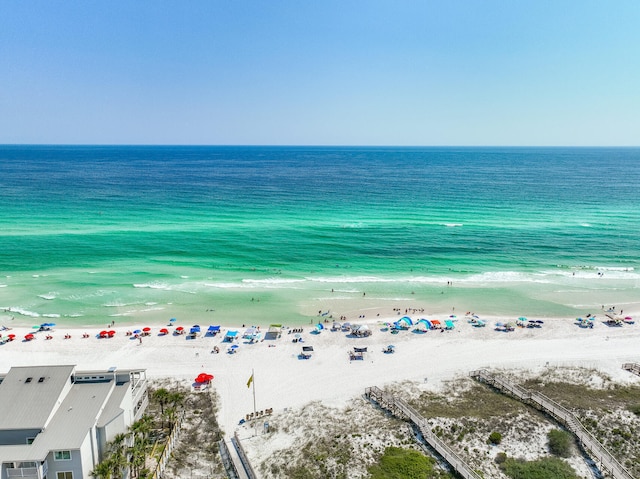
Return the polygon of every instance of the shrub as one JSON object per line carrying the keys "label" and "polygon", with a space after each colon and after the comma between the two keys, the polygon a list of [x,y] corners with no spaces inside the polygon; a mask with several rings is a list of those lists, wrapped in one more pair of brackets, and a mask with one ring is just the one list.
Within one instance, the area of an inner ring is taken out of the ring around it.
{"label": "shrub", "polygon": [[502,434],[494,431],[489,435],[488,442],[492,444],[497,445],[501,443],[502,439]]}
{"label": "shrub", "polygon": [[640,416],[640,404],[636,404],[631,406],[630,405],[629,409],[631,412],[638,416]]}
{"label": "shrub", "polygon": [[417,479],[437,477],[437,473],[434,470],[435,460],[422,454],[415,450],[392,447],[388,447],[377,463],[368,468],[371,479]]}
{"label": "shrub", "polygon": [[554,429],[548,432],[548,446],[551,453],[557,456],[566,458],[571,456],[571,450],[572,438],[569,432],[557,429]]}
{"label": "shrub", "polygon": [[513,479],[579,479],[574,470],[567,463],[560,459],[555,457],[549,457],[532,461],[518,460],[509,458],[500,466],[506,475]]}
{"label": "shrub", "polygon": [[494,460],[496,464],[502,464],[507,460],[507,456],[506,453],[502,452],[499,452],[496,456]]}

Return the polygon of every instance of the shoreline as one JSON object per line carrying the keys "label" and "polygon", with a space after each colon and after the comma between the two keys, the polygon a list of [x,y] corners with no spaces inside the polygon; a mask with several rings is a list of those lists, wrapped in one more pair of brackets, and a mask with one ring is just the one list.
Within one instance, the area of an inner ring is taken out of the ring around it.
{"label": "shoreline", "polygon": [[[212,386],[220,396],[220,423],[228,434],[236,429],[240,420],[253,410],[252,395],[246,384],[253,370],[259,409],[283,410],[315,401],[331,404],[344,404],[370,386],[380,386],[401,381],[414,381],[425,387],[437,387],[437,383],[481,367],[540,369],[552,365],[580,365],[597,368],[622,381],[633,381],[634,377],[620,369],[623,362],[638,362],[640,358],[637,348],[640,332],[638,323],[609,328],[602,321],[605,315],[599,314],[592,329],[579,328],[571,318],[546,319],[542,328],[518,328],[509,333],[494,331],[494,322],[514,318],[482,317],[488,324],[483,328],[475,328],[460,316],[451,331],[415,333],[410,330],[392,334],[380,324],[385,321],[392,322],[400,318],[396,316],[349,322],[369,325],[373,335],[359,338],[326,329],[316,334],[313,325],[303,326],[302,344],[294,341],[298,325],[284,325],[280,339],[265,339],[252,344],[243,339],[236,340],[237,352],[230,355],[222,339],[228,329],[235,329],[241,337],[245,329],[224,327],[216,337],[201,336],[190,340],[183,336],[158,336],[158,330],[168,324],[156,325],[148,323],[152,333],[140,341],[126,334],[130,326],[116,323],[112,330],[117,331],[113,338],[96,338],[102,327],[54,327],[51,340],[45,340],[47,332],[36,332],[34,341],[24,342],[23,337],[35,329],[24,326],[16,326],[0,332],[4,336],[15,333],[16,340],[0,346],[0,362],[6,370],[13,366],[49,364],[75,364],[79,369],[146,368],[149,379],[169,378],[189,385],[200,372],[214,374]],[[355,347],[366,347],[368,351],[362,360],[350,360],[348,354]],[[303,345],[314,346],[313,356],[309,359],[298,359]],[[390,344],[395,344],[396,352],[388,355],[382,352]],[[188,330],[193,324],[175,322]],[[208,324],[200,323],[202,332],[207,330]],[[216,346],[221,350],[218,354],[212,352]],[[139,322],[140,330],[146,324]]]}

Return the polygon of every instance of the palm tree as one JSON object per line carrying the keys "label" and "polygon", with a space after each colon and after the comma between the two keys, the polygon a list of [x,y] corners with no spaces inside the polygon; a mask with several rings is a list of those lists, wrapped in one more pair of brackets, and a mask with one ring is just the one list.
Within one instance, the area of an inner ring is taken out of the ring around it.
{"label": "palm tree", "polygon": [[113,439],[110,443],[109,451],[110,451],[109,461],[111,465],[112,476],[115,478],[122,478],[122,469],[128,467],[127,448],[126,442],[129,434],[121,433],[115,435]]}
{"label": "palm tree", "polygon": [[170,398],[170,393],[166,388],[161,388],[154,391],[152,395],[155,400],[160,404],[162,422],[161,427],[164,428],[164,409],[165,405],[169,402]]}
{"label": "palm tree", "polygon": [[110,460],[106,459],[95,466],[94,470],[90,473],[93,478],[100,479],[112,479],[112,466],[109,461]]}

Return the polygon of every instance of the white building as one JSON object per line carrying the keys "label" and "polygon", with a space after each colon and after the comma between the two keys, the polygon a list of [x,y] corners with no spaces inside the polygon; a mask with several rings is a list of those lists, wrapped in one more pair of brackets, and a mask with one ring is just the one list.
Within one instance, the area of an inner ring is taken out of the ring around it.
{"label": "white building", "polygon": [[37,479],[74,479],[89,478],[94,466],[102,460],[108,442],[117,434],[125,432],[130,425],[141,417],[148,404],[147,384],[145,370],[140,370],[76,371],[74,366],[35,366],[31,367],[14,367],[0,377],[0,479],[20,478]]}

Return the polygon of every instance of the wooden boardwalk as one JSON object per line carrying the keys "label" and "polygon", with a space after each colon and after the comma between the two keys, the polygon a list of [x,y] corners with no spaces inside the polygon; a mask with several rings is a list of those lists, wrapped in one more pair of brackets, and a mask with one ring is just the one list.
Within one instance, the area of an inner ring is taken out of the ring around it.
{"label": "wooden boardwalk", "polygon": [[434,434],[427,420],[419,414],[416,410],[403,400],[385,392],[374,386],[365,389],[365,396],[376,403],[381,407],[390,411],[393,415],[410,420],[420,431],[426,442],[464,479],[482,479],[482,476],[477,473],[465,462],[448,446],[439,438]]}
{"label": "wooden boardwalk", "polygon": [[631,372],[636,375],[640,376],[640,364],[636,363],[624,363],[622,367],[623,369]]}
{"label": "wooden boardwalk", "polygon": [[531,405],[551,416],[564,426],[575,435],[582,447],[592,459],[598,463],[601,469],[615,479],[635,479],[612,454],[584,427],[573,413],[541,393],[530,391],[495,375],[490,374],[487,370],[482,369],[470,373],[472,377],[516,398],[523,402]]}

